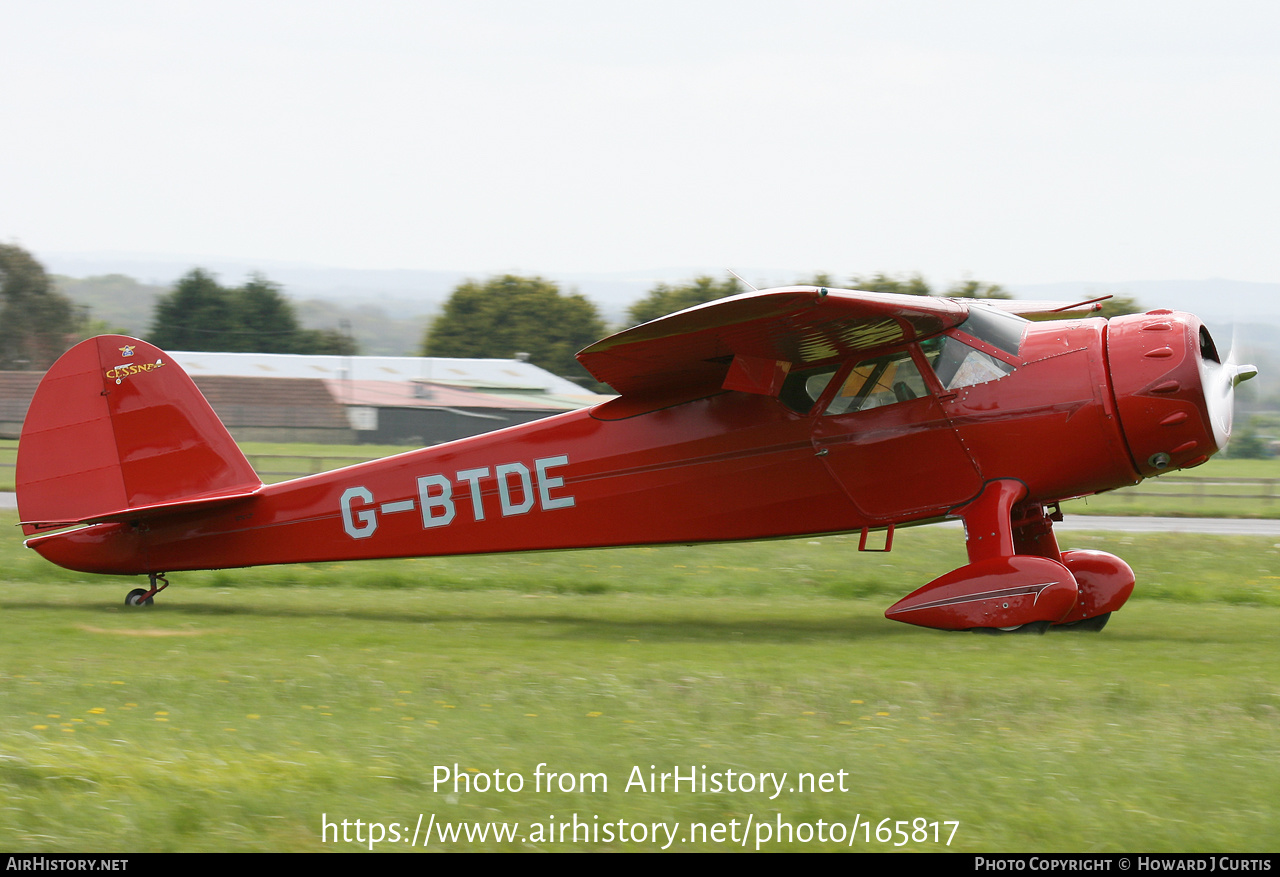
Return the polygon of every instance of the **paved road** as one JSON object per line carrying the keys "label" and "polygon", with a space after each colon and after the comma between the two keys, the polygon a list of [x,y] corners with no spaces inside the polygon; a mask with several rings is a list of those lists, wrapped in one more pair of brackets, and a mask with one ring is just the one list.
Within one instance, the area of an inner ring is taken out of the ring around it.
{"label": "paved road", "polygon": [[[1180,532],[1216,535],[1250,535],[1280,537],[1280,520],[1199,518],[1136,517],[1114,516],[1088,516],[1074,515],[1055,525],[1055,529],[1062,531],[1093,531],[1139,533],[1162,532]],[[14,493],[0,493],[0,509],[16,510],[16,498]],[[960,526],[960,521],[946,523],[941,526]]]}
{"label": "paved road", "polygon": [[[1067,515],[1063,521],[1054,524],[1055,531],[1088,531],[1134,533],[1191,533],[1213,535],[1238,535],[1280,537],[1280,520],[1211,518],[1145,517],[1129,516],[1099,516]],[[939,526],[961,526],[959,521],[948,521]]]}
{"label": "paved road", "polygon": [[[1052,528],[1062,533],[1066,531],[1084,531],[1095,530],[1099,533],[1200,533],[1213,536],[1280,536],[1280,521],[1253,519],[1249,517],[1136,517],[1096,515],[1069,515]],[[943,521],[939,526],[960,526],[960,521]]]}
{"label": "paved road", "polygon": [[[1197,533],[1214,536],[1280,536],[1280,521],[1253,519],[1249,517],[1136,517],[1097,515],[1069,515],[1052,527],[1060,533],[1087,533],[1092,530],[1102,533]],[[960,521],[943,521],[933,526],[960,526]]]}
{"label": "paved road", "polygon": [[1091,530],[1136,533],[1162,532],[1171,533],[1183,532],[1216,535],[1243,535],[1280,537],[1280,520],[1260,519],[1190,518],[1104,516],[1071,516],[1054,525],[1057,530],[1087,531]]}

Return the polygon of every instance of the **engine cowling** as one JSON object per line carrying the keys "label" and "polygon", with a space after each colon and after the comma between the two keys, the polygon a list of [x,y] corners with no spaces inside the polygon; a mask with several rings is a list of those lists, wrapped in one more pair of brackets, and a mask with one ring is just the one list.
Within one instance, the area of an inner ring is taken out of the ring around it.
{"label": "engine cowling", "polygon": [[1113,318],[1107,326],[1107,353],[1113,393],[1122,431],[1138,472],[1144,477],[1201,464],[1213,454],[1225,448],[1231,434],[1234,386],[1256,374],[1256,368],[1223,360],[1208,330],[1195,315],[1160,309],[1142,314]]}

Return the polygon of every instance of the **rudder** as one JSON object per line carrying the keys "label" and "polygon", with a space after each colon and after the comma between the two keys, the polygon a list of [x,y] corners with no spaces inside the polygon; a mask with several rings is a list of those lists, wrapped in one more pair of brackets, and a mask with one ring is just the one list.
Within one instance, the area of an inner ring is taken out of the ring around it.
{"label": "rudder", "polygon": [[138,516],[172,508],[203,505],[251,495],[262,487],[261,481],[194,382],[166,353],[145,342],[124,336],[104,335],[84,341],[67,352],[50,368],[38,387],[23,424],[16,466],[16,486],[19,515],[26,535],[68,524]]}

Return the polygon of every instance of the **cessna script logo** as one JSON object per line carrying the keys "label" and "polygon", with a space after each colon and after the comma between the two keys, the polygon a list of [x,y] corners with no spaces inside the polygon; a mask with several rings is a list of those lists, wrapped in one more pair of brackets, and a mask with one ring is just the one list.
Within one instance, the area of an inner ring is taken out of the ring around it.
{"label": "cessna script logo", "polygon": [[[112,368],[106,371],[105,375],[108,380],[113,380],[118,386],[126,378],[133,375],[154,370],[163,367],[164,363],[162,359],[157,359],[154,363],[146,362],[127,363]],[[120,348],[122,356],[129,357],[135,355],[132,345]]]}
{"label": "cessna script logo", "polygon": [[377,529],[380,516],[419,510],[423,529],[447,526],[454,521],[461,504],[469,506],[472,521],[484,521],[488,513],[496,511],[503,517],[526,514],[536,507],[544,511],[575,507],[575,497],[564,492],[564,478],[550,472],[568,464],[568,455],[534,459],[532,468],[520,461],[456,471],[451,478],[443,474],[424,475],[416,479],[417,497],[377,504],[373,492],[363,486],[353,486],[344,491],[340,499],[341,514],[344,530],[353,539],[369,538]]}

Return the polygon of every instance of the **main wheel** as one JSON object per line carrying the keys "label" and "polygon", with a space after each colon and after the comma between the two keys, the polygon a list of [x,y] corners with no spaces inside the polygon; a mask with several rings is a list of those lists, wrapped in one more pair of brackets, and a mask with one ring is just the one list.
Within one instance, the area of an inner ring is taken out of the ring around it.
{"label": "main wheel", "polygon": [[1096,632],[1103,630],[1109,620],[1111,613],[1107,612],[1088,618],[1055,626],[1054,630],[1073,631]]}
{"label": "main wheel", "polygon": [[970,628],[971,632],[990,635],[1019,634],[1042,635],[1049,629],[1051,623],[1047,621],[1037,621],[1011,627],[995,628]]}
{"label": "main wheel", "polygon": [[129,592],[125,599],[125,605],[130,607],[143,606],[152,606],[154,602],[154,597],[146,597],[148,590],[139,588]]}

